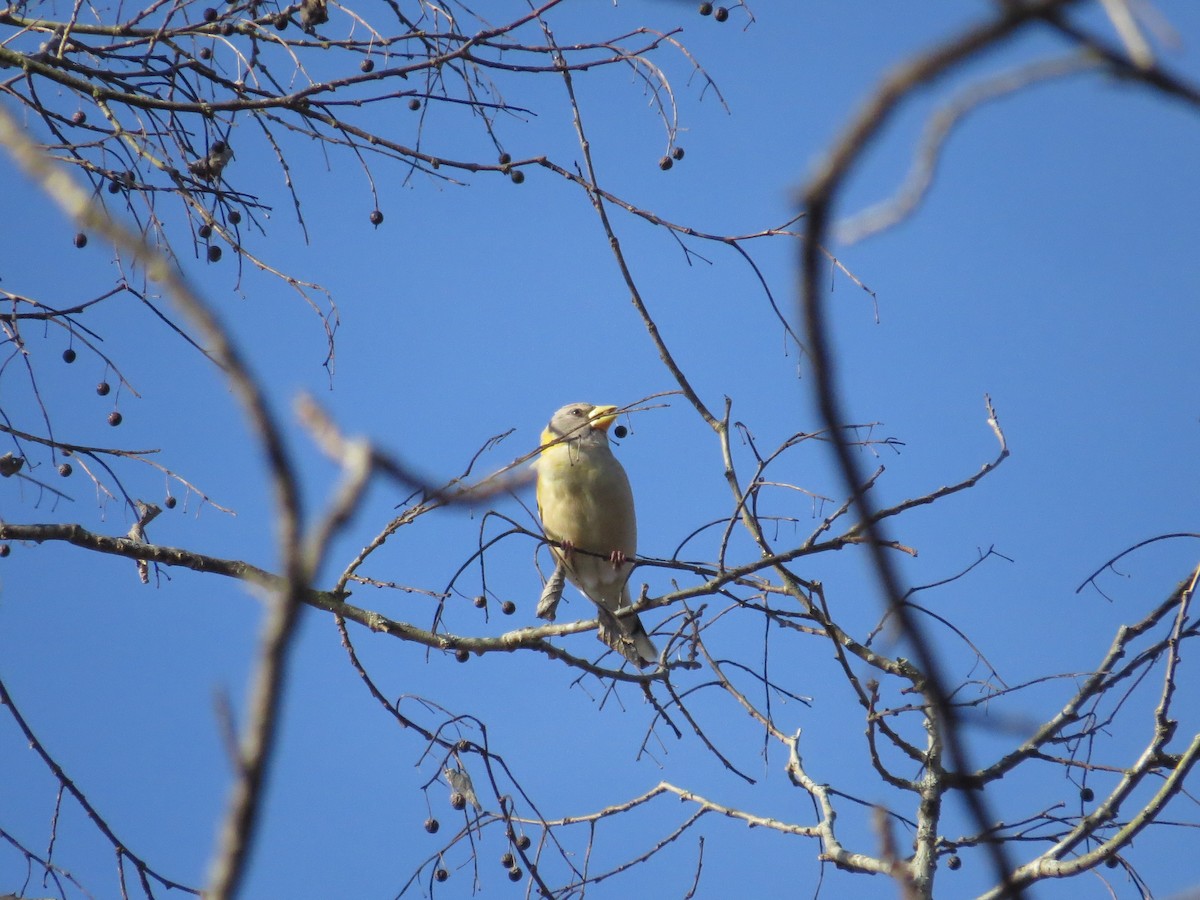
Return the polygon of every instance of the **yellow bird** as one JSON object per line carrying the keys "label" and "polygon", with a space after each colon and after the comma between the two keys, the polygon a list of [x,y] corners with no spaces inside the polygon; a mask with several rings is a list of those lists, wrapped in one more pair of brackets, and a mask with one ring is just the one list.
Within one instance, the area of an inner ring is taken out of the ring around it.
{"label": "yellow bird", "polygon": [[563,574],[598,607],[598,638],[640,668],[656,662],[659,654],[636,615],[615,616],[615,612],[631,605],[627,583],[634,565],[629,561],[636,555],[637,531],[633,497],[627,474],[610,449],[607,431],[616,419],[617,407],[575,402],[558,409],[541,435],[541,452],[537,462],[537,502],[544,535],[561,546],[551,546],[558,566],[537,610],[540,617],[553,620]]}

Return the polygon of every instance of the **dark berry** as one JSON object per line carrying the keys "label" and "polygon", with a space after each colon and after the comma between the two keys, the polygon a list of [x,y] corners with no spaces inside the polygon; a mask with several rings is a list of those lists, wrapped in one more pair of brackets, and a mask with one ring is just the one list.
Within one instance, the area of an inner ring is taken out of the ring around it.
{"label": "dark berry", "polygon": [[718,7],[715,11],[714,17],[716,21],[723,22],[727,20],[729,16],[728,10],[724,7]]}
{"label": "dark berry", "polygon": [[628,429],[623,425],[617,425],[614,429],[614,436],[620,439],[626,437],[628,433]]}
{"label": "dark berry", "polygon": [[1119,858],[1115,856],[1109,856],[1105,861],[1105,865],[1109,868],[1116,868],[1119,864]]}
{"label": "dark berry", "polygon": [[74,125],[83,125],[86,121],[86,113],[81,110],[78,110],[72,114],[71,120]]}
{"label": "dark berry", "polygon": [[68,463],[65,462],[59,465],[58,470],[59,475],[63,477],[68,477],[72,474],[73,470],[72,466]]}
{"label": "dark berry", "polygon": [[682,160],[685,155],[685,149],[679,146],[677,146],[673,149],[672,154],[673,158],[677,161]]}
{"label": "dark berry", "polygon": [[228,215],[228,221],[233,225],[237,225],[242,221],[242,216],[240,212],[236,210],[231,210]]}
{"label": "dark berry", "polygon": [[435,871],[434,878],[439,882],[445,882],[449,878],[449,874],[447,870],[443,868],[440,868]]}
{"label": "dark berry", "polygon": [[420,109],[421,104],[420,100],[414,98],[409,101],[408,105],[409,109],[415,111]]}
{"label": "dark berry", "polygon": [[206,239],[210,237],[212,233],[212,229],[211,225],[204,223],[198,227],[198,234],[201,238]]}
{"label": "dark berry", "polygon": [[221,246],[213,245],[208,247],[207,253],[207,257],[210,262],[216,262],[220,260],[222,256],[222,251]]}
{"label": "dark berry", "polygon": [[525,179],[525,173],[518,169],[511,172],[510,177],[514,184],[522,184]]}
{"label": "dark berry", "polygon": [[369,219],[372,225],[379,226],[384,220],[384,215],[380,210],[376,209],[370,213]]}
{"label": "dark berry", "polygon": [[506,152],[502,152],[499,157],[499,161],[500,165],[508,165],[511,161],[511,155]]}
{"label": "dark berry", "polygon": [[368,58],[361,61],[360,66],[360,70],[364,73],[369,73],[373,70],[375,65],[374,61]]}
{"label": "dark berry", "polygon": [[0,558],[3,558],[9,556],[11,552],[11,547],[7,544],[0,544]]}
{"label": "dark berry", "polygon": [[947,865],[948,869],[955,871],[962,867],[961,858],[957,855],[950,855],[947,860]]}
{"label": "dark berry", "polygon": [[516,841],[516,845],[522,850],[528,849],[531,843],[531,841],[529,837],[525,835],[521,835]]}
{"label": "dark berry", "polygon": [[275,18],[274,22],[274,26],[277,30],[282,31],[286,30],[289,20],[287,16],[282,14]]}
{"label": "dark berry", "polygon": [[224,22],[221,26],[220,31],[222,35],[227,37],[232,35],[235,29],[232,23]]}
{"label": "dark berry", "polygon": [[173,496],[169,495],[164,499],[164,505],[169,509],[174,509],[177,505],[177,498]]}
{"label": "dark berry", "polygon": [[215,22],[218,17],[218,13],[216,9],[210,7],[205,9],[203,12],[203,18],[205,22],[210,23]]}
{"label": "dark berry", "polygon": [[82,232],[78,232],[74,237],[74,246],[81,249],[87,246],[88,240],[87,235]]}
{"label": "dark berry", "polygon": [[703,16],[708,16],[712,14],[713,10],[713,5],[709,2],[702,2],[699,7],[699,13]]}
{"label": "dark berry", "polygon": [[119,426],[123,420],[122,414],[118,411],[113,410],[108,416],[107,420],[110,425],[114,427]]}
{"label": "dark berry", "polygon": [[470,656],[469,651],[464,648],[458,648],[455,652],[455,657],[458,662],[463,663],[467,662]]}
{"label": "dark berry", "polygon": [[673,161],[670,156],[665,156],[660,159],[658,166],[661,170],[666,171],[672,168],[673,164]]}
{"label": "dark berry", "polygon": [[487,600],[486,596],[482,595],[477,595],[473,600],[473,605],[477,608],[484,608],[487,604]]}
{"label": "dark berry", "polygon": [[96,387],[96,393],[100,396],[105,396],[109,394],[111,390],[111,386],[106,381],[100,381]]}
{"label": "dark berry", "polygon": [[457,810],[462,810],[466,804],[465,796],[460,792],[454,791],[450,796],[450,803],[452,807]]}
{"label": "dark berry", "polygon": [[200,59],[205,60],[209,60],[212,56],[212,52],[211,48],[205,47],[200,49],[199,54]]}
{"label": "dark berry", "polygon": [[501,605],[501,611],[506,615],[512,615],[516,610],[516,604],[510,600],[505,600]]}
{"label": "dark berry", "polygon": [[514,866],[508,870],[508,877],[510,881],[516,882],[521,880],[523,876],[523,873],[520,867]]}
{"label": "dark berry", "polygon": [[510,852],[505,852],[500,859],[501,865],[505,868],[511,868],[514,864],[515,860],[513,854]]}
{"label": "dark berry", "polygon": [[65,363],[70,364],[76,360],[77,354],[75,350],[71,348],[68,348],[62,352],[62,358]]}
{"label": "dark berry", "polygon": [[423,824],[424,829],[431,834],[437,833],[439,829],[440,825],[437,819],[431,817],[426,819]]}
{"label": "dark berry", "polygon": [[1083,802],[1087,803],[1093,801],[1095,797],[1094,791],[1089,787],[1085,787],[1080,790],[1080,797]]}
{"label": "dark berry", "polygon": [[113,180],[108,183],[107,188],[108,192],[115,195],[120,192],[121,186],[119,182]]}

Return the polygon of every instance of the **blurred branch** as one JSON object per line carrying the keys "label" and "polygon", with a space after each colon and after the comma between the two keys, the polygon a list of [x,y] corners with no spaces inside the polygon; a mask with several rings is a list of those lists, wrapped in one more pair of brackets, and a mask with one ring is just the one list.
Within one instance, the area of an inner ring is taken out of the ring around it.
{"label": "blurred branch", "polygon": [[[950,783],[960,783],[973,770],[959,726],[959,716],[952,704],[943,664],[906,604],[898,570],[884,550],[887,541],[872,504],[863,489],[864,479],[858,462],[838,430],[845,417],[821,291],[821,259],[817,249],[827,242],[834,207],[847,177],[897,108],[922,86],[929,84],[980,52],[1009,38],[1025,25],[1069,4],[1060,0],[1045,0],[1021,5],[1006,5],[994,18],[961,33],[899,67],[883,80],[838,138],[803,191],[805,238],[800,251],[801,309],[814,376],[813,389],[824,426],[831,431],[833,451],[843,483],[863,521],[868,550],[887,608],[893,612],[904,639],[912,646],[920,671],[920,689],[928,700],[930,716],[941,735],[950,765],[957,771],[946,776]],[[1019,892],[1010,882],[1008,855],[1002,843],[987,843],[993,869],[1004,894],[1014,896]],[[992,819],[987,803],[979,791],[967,790],[962,794],[973,818],[982,831]],[[914,874],[927,882],[932,891],[932,869]]]}

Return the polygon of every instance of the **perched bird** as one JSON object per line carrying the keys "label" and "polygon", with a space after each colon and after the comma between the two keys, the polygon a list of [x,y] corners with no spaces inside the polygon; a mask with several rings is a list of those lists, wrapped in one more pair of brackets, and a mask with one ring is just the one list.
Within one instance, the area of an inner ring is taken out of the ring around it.
{"label": "perched bird", "polygon": [[205,156],[188,164],[189,172],[206,181],[215,181],[219,179],[224,169],[233,158],[233,151],[227,142],[219,140],[214,142]]}
{"label": "perched bird", "polygon": [[608,430],[616,418],[616,407],[573,402],[557,410],[541,436],[541,451],[537,463],[537,503],[545,537],[559,544],[551,548],[558,565],[538,607],[538,616],[553,620],[563,575],[597,605],[599,625],[598,638],[640,668],[656,662],[659,654],[636,615],[615,616],[615,612],[631,605],[627,582],[632,571],[637,542],[634,503],[627,475],[609,447]]}

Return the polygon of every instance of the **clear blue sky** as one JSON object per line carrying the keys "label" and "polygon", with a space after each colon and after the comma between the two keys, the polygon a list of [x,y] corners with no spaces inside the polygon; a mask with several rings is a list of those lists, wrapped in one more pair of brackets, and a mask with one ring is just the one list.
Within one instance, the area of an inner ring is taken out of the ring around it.
{"label": "clear blue sky", "polygon": [[[928,202],[900,226],[862,243],[830,249],[877,294],[879,304],[840,274],[828,279],[846,409],[904,448],[880,451],[876,502],[890,504],[966,477],[996,455],[982,397],[991,394],[1013,455],[977,488],[902,518],[891,533],[920,554],[901,566],[909,585],[933,583],[961,571],[991,546],[1002,555],[922,600],[971,635],[1010,685],[1042,674],[1090,671],[1121,623],[1136,620],[1195,565],[1195,542],[1164,542],[1132,556],[1102,582],[1111,600],[1077,586],[1113,555],[1155,534],[1197,530],[1200,442],[1198,234],[1200,115],[1133,86],[1088,74],[1039,86],[975,111],[950,138]],[[436,480],[456,476],[491,435],[517,429],[479,465],[492,469],[533,448],[550,412],[566,401],[626,403],[675,386],[638,321],[586,195],[536,166],[520,187],[495,174],[458,187],[375,163],[384,226],[367,222],[374,202],[357,161],[299,144],[287,148],[310,239],[306,244],[269,148],[245,121],[234,132],[237,174],[275,208],[266,230],[246,243],[272,265],[330,288],[340,316],[333,378],[325,372],[321,321],[277,278],[188,258],[185,269],[230,326],[285,417],[297,391],[312,391],[348,433],[366,435]],[[49,545],[17,549],[0,563],[0,674],[41,739],[133,850],[182,883],[202,884],[230,778],[214,700],[224,696],[240,711],[261,620],[260,600],[234,582],[172,569],[142,587],[131,563]],[[685,159],[662,173],[663,133],[638,83],[616,68],[577,75],[576,86],[602,184],[641,207],[702,230],[737,235],[781,224],[794,212],[795,191],[855,108],[890,67],[990,9],[990,4],[755,4],[753,26],[737,10],[724,25],[666,1],[569,4],[552,18],[559,43],[620,34],[637,25],[672,28],[718,84],[728,112],[670,51],[657,57],[676,86]],[[719,745],[757,784],[729,775],[692,735],[650,740],[651,755],[636,756],[653,714],[636,689],[606,690],[532,654],[492,655],[465,664],[353,628],[359,654],[388,697],[419,695],[489,722],[489,739],[548,817],[593,811],[668,781],[726,804],[805,824],[813,820],[808,797],[785,786],[782,755],[732,705],[699,695],[696,708]],[[348,666],[330,617],[308,610],[294,650],[280,747],[246,897],[390,897],[461,822],[438,785],[427,796],[443,831],[427,836],[422,786],[437,772],[420,741],[388,720]],[[130,298],[82,316],[140,395],[120,392],[121,428],[105,424],[115,399],[94,394],[106,367],[91,351],[66,367],[62,332],[26,330],[39,387],[60,437],[78,443],[148,449],[236,516],[185,499],[151,526],[152,541],[276,567],[264,465],[218,372]],[[806,372],[742,258],[717,244],[690,243],[703,258],[689,261],[666,232],[620,214],[614,220],[643,295],[674,355],[712,409],[726,396],[763,449],[818,425]],[[642,553],[667,557],[697,526],[730,512],[717,444],[685,401],[637,416],[618,450],[637,495]],[[683,896],[691,883],[699,833],[706,837],[699,897],[814,895],[822,877],[815,841],[773,835],[712,817],[638,874],[598,884],[588,896]],[[7,167],[1,170],[0,287],[66,306],[100,294],[119,278],[109,247],[72,248],[74,228]],[[870,802],[898,801],[869,774],[859,712],[822,641],[794,640],[773,664],[789,689],[815,700],[778,713],[786,729],[802,728],[811,773]],[[1065,50],[1047,30],[997,50],[903,109],[857,173],[838,215],[848,216],[888,196],[902,180],[927,115],[975,79]],[[376,579],[439,590],[492,525],[478,511],[441,513],[396,536],[366,569]],[[0,825],[40,852],[46,848],[57,786],[0,715]],[[449,629],[479,635],[532,623],[539,588],[530,541],[509,541],[489,557],[490,622],[461,597],[450,601]],[[561,85],[529,78],[509,83],[507,98],[538,113],[498,128],[514,159],[545,155],[569,169],[580,159]],[[39,471],[72,498],[58,503],[11,478],[0,484],[0,513],[7,522],[73,521],[115,535],[130,526],[121,504],[99,498],[80,471],[66,482]],[[846,627],[866,632],[882,610],[862,555],[849,550],[798,568],[826,585],[831,606]],[[1159,897],[1196,885],[1193,830],[1162,827],[1130,853]],[[68,801],[59,820],[56,859],[105,897],[112,888],[113,851]],[[688,811],[663,799],[649,811],[600,829],[596,869],[663,837]],[[972,742],[982,760],[1058,708],[1071,684],[1056,682],[1015,702]],[[431,153],[491,159],[468,115],[431,104],[422,137]],[[995,808],[1009,822],[1079,796],[1056,768],[1015,783]],[[1180,45],[1159,49],[1167,66],[1200,80],[1200,9],[1180,2],[1158,4]],[[330,577],[387,522],[404,493],[380,484],[331,554]],[[775,476],[839,503],[843,494],[823,443],[798,448]],[[795,319],[795,245],[782,240],[751,247],[783,309]],[[337,474],[298,428],[289,428],[311,510],[326,503]],[[1130,699],[1141,707],[1100,761],[1127,766],[1150,734],[1154,678]],[[16,428],[42,427],[27,379],[12,361],[0,375],[0,404]],[[432,607],[422,595],[357,587],[355,603],[427,625]],[[823,896],[894,897],[894,883],[826,870]],[[988,885],[981,856],[969,855],[961,872],[939,871],[942,896],[967,896]],[[515,893],[496,860],[503,851],[499,829],[481,839],[479,864],[487,894]],[[832,509],[781,489],[770,511],[798,517],[801,537]],[[845,804],[844,841],[877,853],[867,811]],[[1179,684],[1180,733],[1196,733],[1200,706],[1193,671]],[[719,652],[754,662],[760,633],[730,628]],[[1071,885],[1042,885],[1037,897],[1107,897],[1091,875]],[[164,476],[139,467],[125,471],[136,496],[161,500]],[[418,116],[400,104],[369,113],[410,139]],[[18,890],[24,875],[20,857],[0,847],[0,892]],[[440,896],[470,896],[471,866],[454,870]],[[667,570],[638,570],[654,595],[671,589]],[[940,636],[961,676],[971,661],[944,632]],[[588,616],[587,603],[569,590],[564,616]],[[1103,871],[1122,898],[1137,893],[1119,872]],[[710,558],[716,537],[706,535],[685,556]],[[1171,807],[1168,819],[1196,821],[1190,800]],[[954,838],[968,825],[951,809],[943,833]],[[497,508],[531,525],[520,505],[506,499]],[[568,640],[582,654],[599,647],[585,634]],[[480,589],[477,571],[461,583],[467,597]],[[500,599],[517,602],[513,618],[498,615]]]}

